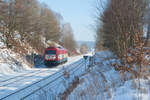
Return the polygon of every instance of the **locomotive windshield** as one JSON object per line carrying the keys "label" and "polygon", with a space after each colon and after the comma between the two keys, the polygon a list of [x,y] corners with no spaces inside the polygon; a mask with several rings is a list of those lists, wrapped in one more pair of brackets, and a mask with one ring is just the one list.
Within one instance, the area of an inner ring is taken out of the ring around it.
{"label": "locomotive windshield", "polygon": [[56,50],[46,50],[46,52],[44,53],[49,54],[56,54]]}

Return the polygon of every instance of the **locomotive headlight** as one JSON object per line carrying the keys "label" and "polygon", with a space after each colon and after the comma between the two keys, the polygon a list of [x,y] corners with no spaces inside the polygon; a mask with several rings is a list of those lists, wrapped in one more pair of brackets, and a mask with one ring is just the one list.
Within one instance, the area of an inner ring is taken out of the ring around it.
{"label": "locomotive headlight", "polygon": [[45,56],[46,60],[49,60],[50,57],[51,56],[47,55]]}
{"label": "locomotive headlight", "polygon": [[62,59],[62,55],[60,53],[58,56],[59,59]]}

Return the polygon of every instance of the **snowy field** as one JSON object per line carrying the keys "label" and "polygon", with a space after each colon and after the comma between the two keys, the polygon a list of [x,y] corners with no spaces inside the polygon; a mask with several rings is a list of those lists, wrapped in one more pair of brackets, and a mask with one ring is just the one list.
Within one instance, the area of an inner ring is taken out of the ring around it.
{"label": "snowy field", "polygon": [[[92,66],[87,74],[81,77],[80,78],[81,84],[68,96],[67,100],[150,100],[150,80],[148,79],[131,79],[131,75],[128,73],[124,73],[124,75],[120,74],[120,72],[114,70],[112,64],[116,62],[119,63],[119,59],[118,61],[116,58],[111,52],[107,51],[103,51],[103,52],[96,53],[96,54],[94,57],[95,65]],[[140,84],[140,89],[139,86],[139,82]],[[125,76],[127,77],[124,77]]]}

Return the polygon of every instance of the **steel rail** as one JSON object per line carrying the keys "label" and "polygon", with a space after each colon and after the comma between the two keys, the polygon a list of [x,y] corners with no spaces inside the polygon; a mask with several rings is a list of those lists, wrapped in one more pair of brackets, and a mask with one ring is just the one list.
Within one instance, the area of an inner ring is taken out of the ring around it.
{"label": "steel rail", "polygon": [[[43,88],[49,85],[54,82],[60,78],[64,77],[63,76],[63,73],[57,77],[46,84],[41,87],[40,87],[27,95],[20,99],[21,100],[23,100],[32,95]],[[79,63],[76,67],[75,65],[71,70],[70,68],[70,72],[77,72],[75,71],[79,70],[81,64],[83,64],[83,62]]]}
{"label": "steel rail", "polygon": [[[53,76],[59,73],[62,73],[63,72],[63,68],[61,69],[58,71],[40,80],[36,82],[34,82],[34,83],[23,88],[18,90],[18,91],[8,94],[8,95],[1,98],[0,99],[1,100],[5,99],[15,94],[28,88],[33,86],[34,85],[39,83],[47,79],[48,79]],[[76,68],[75,64],[80,61],[82,60],[82,59],[70,65],[68,65],[65,67],[64,68],[67,68],[67,66],[75,66]],[[70,70],[71,70],[71,69],[70,68]]]}

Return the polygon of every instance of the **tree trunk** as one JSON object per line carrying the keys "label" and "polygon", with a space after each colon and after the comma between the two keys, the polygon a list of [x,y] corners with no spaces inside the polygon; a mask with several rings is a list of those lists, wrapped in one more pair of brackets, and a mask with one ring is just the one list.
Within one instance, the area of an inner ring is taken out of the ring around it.
{"label": "tree trunk", "polygon": [[150,22],[148,25],[147,35],[146,36],[145,46],[148,46],[149,42],[150,34]]}

